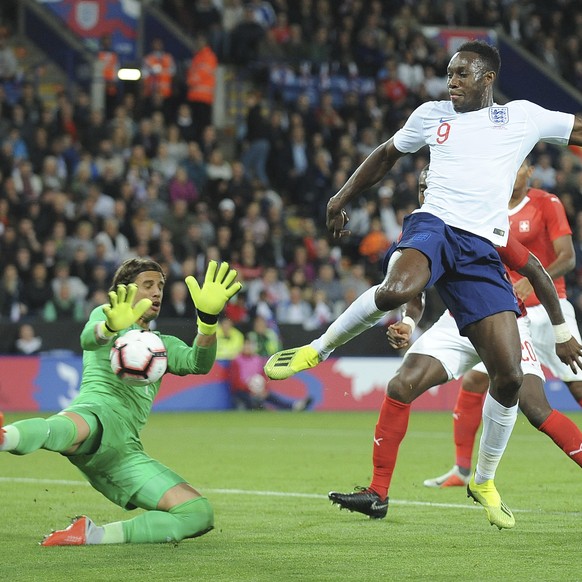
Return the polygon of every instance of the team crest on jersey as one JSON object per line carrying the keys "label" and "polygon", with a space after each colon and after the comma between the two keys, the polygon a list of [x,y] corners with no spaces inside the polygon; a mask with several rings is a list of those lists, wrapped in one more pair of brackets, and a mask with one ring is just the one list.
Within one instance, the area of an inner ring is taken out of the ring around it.
{"label": "team crest on jersey", "polygon": [[489,115],[490,119],[494,124],[501,125],[508,123],[508,107],[489,107]]}
{"label": "team crest on jersey", "polygon": [[521,220],[523,221],[519,221],[519,232],[523,233],[530,232],[530,221],[528,220]]}

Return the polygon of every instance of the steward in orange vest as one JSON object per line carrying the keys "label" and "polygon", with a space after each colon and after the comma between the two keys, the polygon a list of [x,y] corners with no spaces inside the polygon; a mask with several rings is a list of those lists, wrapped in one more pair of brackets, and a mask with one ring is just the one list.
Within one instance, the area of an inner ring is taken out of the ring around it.
{"label": "steward in orange vest", "polygon": [[199,141],[204,128],[212,124],[212,109],[216,86],[216,73],[218,66],[218,60],[204,35],[198,35],[195,41],[196,51],[191,62],[186,79],[187,89],[187,99],[190,104],[195,127],[195,138]]}
{"label": "steward in orange vest", "polygon": [[218,65],[218,60],[215,54],[203,36],[199,36],[197,44],[199,48],[192,58],[187,77],[187,84],[188,88],[187,97],[188,101],[205,103],[209,105],[213,103],[216,84],[216,72]]}
{"label": "steward in orange vest", "polygon": [[176,72],[175,61],[170,53],[164,52],[162,40],[158,38],[153,41],[152,46],[152,52],[145,56],[143,64],[144,86],[144,95],[150,97],[154,95],[158,95],[166,99],[172,95],[172,86],[173,78]]}

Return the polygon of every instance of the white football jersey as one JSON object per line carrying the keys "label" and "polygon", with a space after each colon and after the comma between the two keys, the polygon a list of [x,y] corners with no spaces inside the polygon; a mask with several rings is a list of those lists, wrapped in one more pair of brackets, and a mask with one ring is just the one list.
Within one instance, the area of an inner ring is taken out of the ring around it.
{"label": "white football jersey", "polygon": [[430,165],[422,212],[428,212],[442,219],[446,224],[471,232],[487,239],[499,246],[505,246],[509,231],[508,204],[519,167],[538,141],[567,145],[574,123],[574,115],[545,109],[529,101],[519,100],[502,106],[497,104],[475,111],[456,114],[450,101],[435,101],[422,104],[411,114],[404,127],[394,134],[394,146],[403,153],[414,153],[427,144],[430,149]]}

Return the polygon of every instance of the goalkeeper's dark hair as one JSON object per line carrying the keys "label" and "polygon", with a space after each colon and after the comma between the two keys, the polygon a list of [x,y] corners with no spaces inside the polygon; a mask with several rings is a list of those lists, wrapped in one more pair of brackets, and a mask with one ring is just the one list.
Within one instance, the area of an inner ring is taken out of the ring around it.
{"label": "goalkeeper's dark hair", "polygon": [[477,53],[480,57],[487,70],[493,71],[498,76],[501,64],[500,55],[497,48],[481,40],[472,40],[474,41],[469,41],[462,44],[458,47],[457,52],[472,52]]}
{"label": "goalkeeper's dark hair", "polygon": [[153,260],[148,258],[132,258],[126,260],[119,266],[114,275],[110,290],[115,291],[119,284],[127,285],[134,282],[139,274],[146,271],[155,271],[161,273],[165,282],[166,276],[160,264]]}

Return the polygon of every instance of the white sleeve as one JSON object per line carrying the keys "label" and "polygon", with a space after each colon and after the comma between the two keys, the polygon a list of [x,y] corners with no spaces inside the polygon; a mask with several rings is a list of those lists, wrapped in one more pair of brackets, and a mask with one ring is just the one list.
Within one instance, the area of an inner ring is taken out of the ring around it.
{"label": "white sleeve", "polygon": [[529,101],[522,101],[521,103],[528,115],[528,121],[536,126],[539,133],[539,140],[560,145],[566,145],[570,137],[573,128],[575,116],[573,114],[556,111],[551,111]]}
{"label": "white sleeve", "polygon": [[394,134],[393,139],[394,145],[400,152],[407,153],[413,153],[417,151],[427,143],[423,131],[424,121],[427,111],[433,106],[433,102],[426,102],[418,107],[410,116],[403,127]]}

